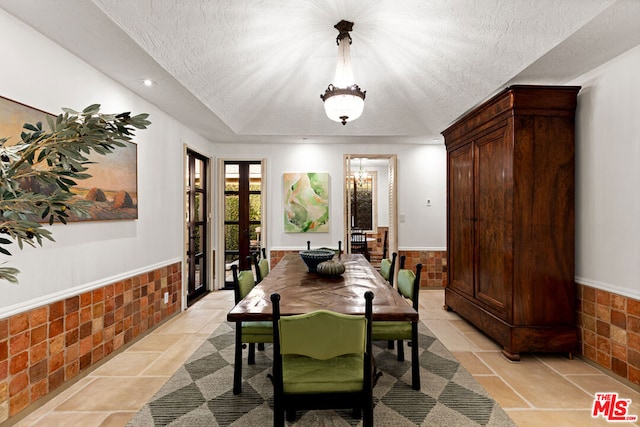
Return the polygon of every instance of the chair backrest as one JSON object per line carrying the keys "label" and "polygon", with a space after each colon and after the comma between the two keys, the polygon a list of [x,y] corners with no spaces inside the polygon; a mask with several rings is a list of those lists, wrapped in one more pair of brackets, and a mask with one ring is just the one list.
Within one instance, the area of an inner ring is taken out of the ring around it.
{"label": "chair backrest", "polygon": [[325,360],[347,354],[363,354],[366,349],[366,320],[365,316],[346,315],[325,310],[320,310],[300,315],[281,317],[279,321],[280,347],[281,354],[290,354],[303,355],[314,359]]}
{"label": "chair backrest", "polygon": [[304,314],[280,317],[280,295],[276,293],[271,295],[273,311],[274,349],[274,373],[281,369],[282,354],[293,354],[302,355],[319,360],[325,360],[346,354],[361,354],[371,356],[371,325],[373,293],[368,290],[365,294],[365,315],[348,315],[325,310],[319,310]]}
{"label": "chair backrest", "polygon": [[354,243],[366,243],[366,235],[363,230],[359,229],[352,229],[351,236],[351,242]]}
{"label": "chair backrest", "polygon": [[392,255],[391,259],[386,258],[381,260],[380,269],[381,274],[385,280],[387,280],[392,287],[394,283],[395,267],[397,257],[397,253],[395,251]]}
{"label": "chair backrest", "polygon": [[262,258],[258,263],[257,273],[259,274],[259,278],[258,283],[261,281],[269,274],[270,268],[269,264],[266,258]]}
{"label": "chair backrest", "polygon": [[[252,259],[253,264],[255,269],[255,274],[256,278],[255,280],[256,284],[260,283],[268,274],[270,270],[269,263],[264,254],[262,258],[258,259],[257,254],[253,254]],[[263,250],[264,252],[264,247]]]}
{"label": "chair backrest", "polygon": [[246,270],[238,272],[238,268],[235,264],[231,266],[232,270],[234,285],[234,296],[236,304],[240,302],[253,288],[255,285],[255,281],[254,276],[252,270]]}
{"label": "chair backrest", "polygon": [[357,253],[364,254],[368,257],[368,248],[366,239],[366,235],[363,230],[359,229],[353,229],[351,236],[351,253]]}
{"label": "chair backrest", "polygon": [[413,271],[406,269],[400,269],[398,273],[397,283],[398,291],[402,296],[411,300],[414,309],[418,310],[418,299],[420,284],[420,277],[422,266],[422,264],[417,264],[415,274]]}
{"label": "chair backrest", "polygon": [[388,230],[385,230],[384,234],[383,249],[383,253],[382,258],[385,259],[387,258],[388,248]]}
{"label": "chair backrest", "polygon": [[338,249],[326,247],[321,247],[317,249],[322,250],[327,250],[334,251],[336,255],[340,256],[342,253],[342,241],[338,241]]}

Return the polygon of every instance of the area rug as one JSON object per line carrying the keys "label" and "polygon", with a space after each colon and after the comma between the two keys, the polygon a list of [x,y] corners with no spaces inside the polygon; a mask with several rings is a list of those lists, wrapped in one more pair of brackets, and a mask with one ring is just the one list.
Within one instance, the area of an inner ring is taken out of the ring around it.
{"label": "area rug", "polygon": [[[256,351],[256,365],[247,365],[247,350],[243,355],[243,389],[241,395],[233,395],[234,324],[224,323],[216,330],[158,392],[128,423],[127,427],[158,426],[266,426],[273,424],[273,387],[266,375],[271,371],[272,349],[269,344],[264,351]],[[509,417],[470,374],[436,338],[422,322],[419,331],[421,391],[411,389],[410,349],[405,346],[406,362],[397,362],[395,351],[386,349],[386,342],[374,343],[374,354],[377,366],[383,373],[374,390],[374,422],[376,426],[516,426]],[[360,426],[363,421],[353,418],[350,410],[298,411],[296,421],[286,425],[295,426]]]}

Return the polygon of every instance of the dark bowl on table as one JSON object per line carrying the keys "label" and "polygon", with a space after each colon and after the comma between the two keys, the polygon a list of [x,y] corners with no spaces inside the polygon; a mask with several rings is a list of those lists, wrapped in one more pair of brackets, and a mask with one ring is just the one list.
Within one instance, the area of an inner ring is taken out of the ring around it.
{"label": "dark bowl on table", "polygon": [[320,249],[314,249],[308,250],[300,251],[300,256],[307,266],[309,272],[316,272],[317,266],[322,262],[327,261],[333,258],[335,254],[334,250]]}

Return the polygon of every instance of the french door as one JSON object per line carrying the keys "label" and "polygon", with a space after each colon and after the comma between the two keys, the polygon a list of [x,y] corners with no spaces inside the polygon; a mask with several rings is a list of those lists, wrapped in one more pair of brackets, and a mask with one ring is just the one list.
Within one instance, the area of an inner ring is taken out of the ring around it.
{"label": "french door", "polygon": [[224,161],[225,182],[224,195],[224,215],[225,269],[227,273],[225,277],[225,288],[230,288],[234,285],[229,267],[235,263],[240,270],[250,269],[250,265],[246,258],[254,252],[260,252],[261,245],[262,179],[262,166],[260,161]]}
{"label": "french door", "polygon": [[187,225],[186,257],[187,263],[187,305],[191,305],[196,300],[207,292],[208,288],[207,262],[208,232],[208,203],[207,199],[208,189],[208,180],[207,176],[208,164],[208,159],[191,150],[187,150],[187,163],[186,167],[187,173],[186,199]]}

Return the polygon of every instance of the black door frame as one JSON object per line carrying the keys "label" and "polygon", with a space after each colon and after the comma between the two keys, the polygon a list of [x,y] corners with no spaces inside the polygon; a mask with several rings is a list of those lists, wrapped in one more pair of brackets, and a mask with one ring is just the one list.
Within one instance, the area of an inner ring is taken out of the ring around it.
{"label": "black door frame", "polygon": [[[237,256],[239,270],[244,270],[252,268],[246,258],[255,248],[251,248],[252,227],[262,226],[262,209],[258,220],[252,220],[250,217],[250,195],[261,194],[261,206],[263,202],[264,204],[262,183],[265,181],[261,174],[261,186],[259,191],[250,189],[250,165],[258,165],[262,168],[262,160],[223,160],[223,167],[224,192],[223,207],[227,196],[238,196],[239,211],[237,221],[226,218],[226,211],[224,214],[223,228],[222,232],[223,238],[223,249],[225,264],[226,265],[228,256],[232,257]],[[229,250],[226,246],[225,234],[227,225],[238,225],[238,250]],[[226,187],[226,165],[238,165],[238,190],[228,190]],[[233,284],[231,280],[227,279],[225,274],[224,287],[227,289],[232,288]]]}
{"label": "black door frame", "polygon": [[[207,256],[209,244],[209,232],[208,228],[209,210],[208,197],[209,183],[208,179],[210,159],[188,148],[186,153],[187,183],[186,187],[186,207],[187,211],[186,232],[186,296],[187,307],[191,305],[209,291],[209,272]],[[196,186],[196,161],[202,162],[202,167],[200,173],[200,185]],[[198,210],[196,201],[198,194],[203,209]],[[196,274],[196,266],[199,266],[199,275]]]}

